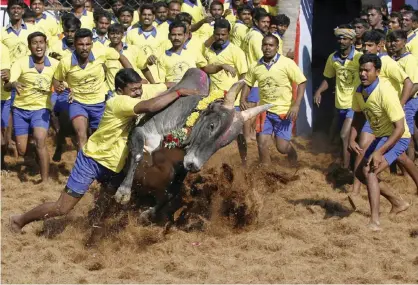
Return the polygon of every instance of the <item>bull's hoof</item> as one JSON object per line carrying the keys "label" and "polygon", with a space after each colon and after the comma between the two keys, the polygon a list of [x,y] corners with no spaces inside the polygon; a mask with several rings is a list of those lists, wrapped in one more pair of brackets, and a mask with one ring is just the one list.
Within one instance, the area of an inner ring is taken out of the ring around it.
{"label": "bull's hoof", "polygon": [[143,211],[140,215],[138,219],[139,224],[144,225],[149,225],[154,221],[155,217],[155,208],[152,207],[147,210]]}
{"label": "bull's hoof", "polygon": [[121,204],[127,204],[130,200],[131,193],[131,189],[128,187],[121,185],[118,189],[114,196],[114,197],[116,201],[117,202]]}

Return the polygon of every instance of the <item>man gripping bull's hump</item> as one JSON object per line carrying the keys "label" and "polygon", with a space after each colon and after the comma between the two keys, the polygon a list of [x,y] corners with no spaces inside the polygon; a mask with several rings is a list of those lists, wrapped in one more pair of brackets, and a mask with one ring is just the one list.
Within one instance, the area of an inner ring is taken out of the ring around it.
{"label": "man gripping bull's hump", "polygon": [[128,152],[127,141],[130,129],[137,115],[142,114],[158,112],[180,97],[197,95],[199,91],[192,89],[178,89],[147,100],[142,99],[142,87],[140,75],[132,69],[121,69],[115,77],[115,88],[118,94],[107,101],[104,113],[97,130],[78,153],[77,158],[64,191],[56,202],[48,202],[38,206],[23,214],[11,217],[11,228],[18,233],[26,224],[42,219],[65,215],[71,211],[87,191],[94,180],[104,183],[109,187],[118,187],[123,178],[122,172]]}

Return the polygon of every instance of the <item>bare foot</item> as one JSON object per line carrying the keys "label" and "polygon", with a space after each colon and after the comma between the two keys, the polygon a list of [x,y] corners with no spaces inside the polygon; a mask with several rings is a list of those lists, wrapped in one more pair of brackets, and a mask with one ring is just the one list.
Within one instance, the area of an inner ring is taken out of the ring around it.
{"label": "bare foot", "polygon": [[18,220],[20,216],[21,215],[15,215],[10,217],[10,227],[13,232],[18,233],[22,233],[22,228],[18,222]]}
{"label": "bare foot", "polygon": [[380,224],[379,222],[370,222],[367,226],[370,230],[375,231],[381,231]]}
{"label": "bare foot", "polygon": [[401,203],[403,204],[397,205],[392,205],[392,210],[391,208],[390,214],[394,215],[402,212],[406,210],[410,207],[410,204],[406,202]]}

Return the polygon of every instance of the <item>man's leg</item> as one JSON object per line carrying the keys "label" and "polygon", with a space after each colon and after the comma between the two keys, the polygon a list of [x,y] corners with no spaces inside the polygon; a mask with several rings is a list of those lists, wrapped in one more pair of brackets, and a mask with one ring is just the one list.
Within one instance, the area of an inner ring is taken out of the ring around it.
{"label": "man's leg", "polygon": [[344,121],[340,134],[342,140],[343,146],[342,152],[343,156],[343,163],[342,167],[345,169],[349,169],[350,163],[350,153],[348,149],[349,140],[351,128],[352,120],[352,118],[346,118]]}
{"label": "man's leg", "polygon": [[[417,189],[417,194],[418,192],[418,169],[415,165],[413,161],[409,158],[409,155],[407,155],[404,153],[398,157],[396,161],[402,166],[411,177],[413,180],[415,184]],[[409,144],[408,148],[409,150],[409,146],[410,146]],[[412,143],[412,138],[411,141]]]}
{"label": "man's leg", "polygon": [[[370,146],[375,138],[375,137],[372,133],[371,129],[369,129],[369,126],[367,122],[365,126],[360,134],[359,141],[359,145],[362,150],[360,154],[356,156],[354,167],[354,172],[357,169],[364,157],[366,151]],[[358,177],[354,176],[353,189],[351,194],[356,195],[360,193],[361,183],[357,178]]]}
{"label": "man's leg", "polygon": [[294,166],[297,162],[297,155],[296,151],[290,142],[292,135],[292,128],[293,124],[290,120],[286,119],[282,119],[277,115],[270,114],[273,124],[273,128],[275,139],[276,149],[282,154],[287,154],[289,163]]}
{"label": "man's leg", "polygon": [[47,129],[40,127],[35,127],[33,130],[33,134],[35,141],[36,151],[39,159],[39,163],[42,181],[44,182],[48,180],[49,176],[49,165],[50,163],[48,150],[46,144],[47,133]]}
{"label": "man's leg", "polygon": [[8,149],[8,142],[9,144],[8,137],[9,139],[8,133],[8,129],[11,129],[9,123],[9,117],[11,117],[10,110],[10,100],[2,100],[1,103],[1,167],[3,170],[4,166],[4,158],[6,153]]}
{"label": "man's leg", "polygon": [[[244,123],[243,134],[246,141],[251,141],[252,138],[253,140],[254,132],[254,128],[255,120],[254,118],[245,122]],[[257,103],[253,102],[249,102],[248,104],[250,109],[251,108],[257,106]]]}
{"label": "man's leg", "polygon": [[24,226],[31,222],[54,217],[65,215],[71,211],[81,198],[81,197],[76,198],[70,195],[65,192],[64,191],[56,202],[48,202],[38,206],[27,212],[21,215],[11,216],[11,225],[12,229],[16,232],[20,232]]}
{"label": "man's leg", "polygon": [[257,134],[257,141],[258,149],[260,160],[262,164],[267,165],[271,163],[271,160],[269,152],[268,144],[270,139],[271,139],[271,135],[263,134],[259,134],[261,133]]}
{"label": "man's leg", "polygon": [[73,127],[75,131],[77,140],[77,149],[80,151],[87,142],[88,138],[87,136],[88,126],[88,120],[86,117],[82,116],[78,116],[72,120]]}

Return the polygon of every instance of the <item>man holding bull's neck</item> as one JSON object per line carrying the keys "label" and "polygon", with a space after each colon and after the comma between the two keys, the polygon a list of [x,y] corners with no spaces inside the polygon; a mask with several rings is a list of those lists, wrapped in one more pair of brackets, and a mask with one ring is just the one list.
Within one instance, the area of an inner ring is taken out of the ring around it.
{"label": "man holding bull's neck", "polygon": [[[294,61],[277,53],[279,41],[274,35],[266,35],[262,42],[262,47],[263,57],[250,68],[245,77],[245,81],[246,85],[242,91],[241,102],[241,109],[245,111],[248,107],[248,96],[250,92],[250,88],[257,82],[259,87],[261,105],[266,104],[273,104],[273,106],[267,113],[261,126],[257,131],[257,140],[260,159],[263,164],[270,164],[270,158],[268,150],[269,139],[274,133],[276,147],[279,152],[288,155],[289,162],[294,165],[297,161],[297,154],[290,142],[292,134],[293,121],[297,118],[300,104],[305,92],[306,84],[306,78]],[[297,96],[296,100],[292,102],[292,83],[297,83]]]}
{"label": "man holding bull's neck", "polygon": [[115,87],[118,94],[107,101],[103,117],[96,132],[91,136],[85,146],[80,150],[64,191],[56,202],[48,202],[38,206],[26,213],[11,217],[11,228],[18,233],[26,224],[42,219],[65,215],[75,206],[87,191],[89,187],[94,180],[105,183],[113,189],[117,188],[122,180],[122,172],[128,152],[127,144],[130,127],[137,115],[157,112],[163,109],[181,96],[197,95],[197,90],[181,89],[147,100],[142,100],[142,87],[140,75],[132,69],[123,69],[117,73],[115,80]]}

